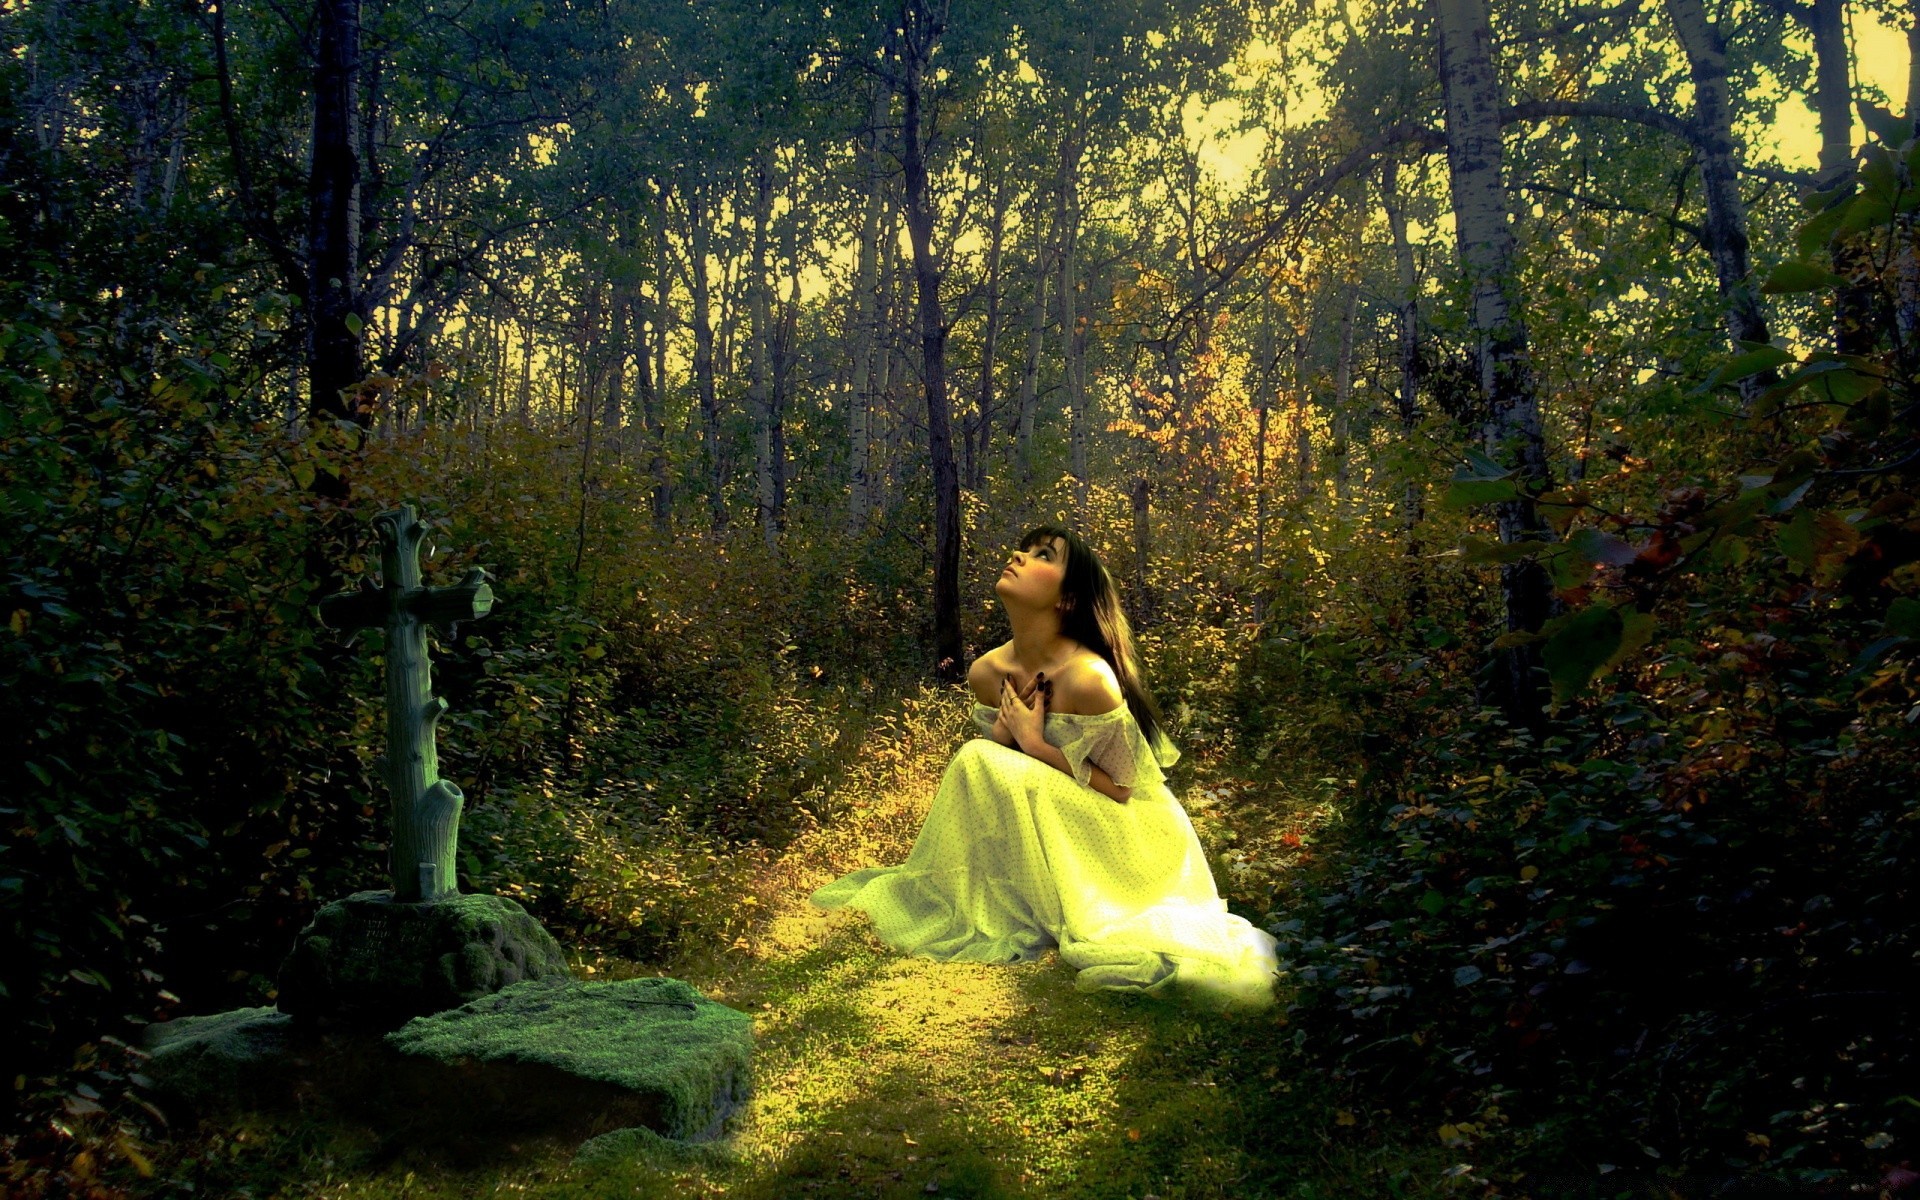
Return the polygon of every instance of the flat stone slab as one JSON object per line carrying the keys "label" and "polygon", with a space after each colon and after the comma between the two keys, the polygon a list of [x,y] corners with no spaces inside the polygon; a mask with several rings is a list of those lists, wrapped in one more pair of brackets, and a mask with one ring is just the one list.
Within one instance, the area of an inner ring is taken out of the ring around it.
{"label": "flat stone slab", "polygon": [[564,977],[569,973],[564,952],[548,931],[513,899],[491,895],[453,895],[427,902],[396,902],[390,892],[369,890],[323,906],[299,935],[278,977],[278,1009],[302,1020],[347,1027],[388,1031],[417,1016],[443,1011],[525,980]]}
{"label": "flat stone slab", "polygon": [[449,1148],[459,1156],[495,1153],[513,1136],[546,1134],[609,1139],[584,1152],[592,1159],[650,1158],[715,1138],[749,1092],[752,1019],[671,978],[591,982],[558,979],[523,982],[453,1010],[417,1019],[384,1036],[357,1028],[327,1028],[266,1007],[184,1018],[148,1027],[144,1041],[158,1097],[169,1116],[294,1108],[315,1115],[331,1113],[365,1123],[388,1142]]}
{"label": "flat stone slab", "polygon": [[408,1059],[429,1061],[457,1074],[467,1104],[531,1114],[558,1106],[595,1112],[598,1131],[637,1126],[679,1142],[717,1138],[728,1115],[747,1097],[751,1083],[752,1017],[707,998],[689,984],[665,977],[616,981],[539,980],[520,983],[447,1012],[416,1018],[386,1037],[386,1043]]}
{"label": "flat stone slab", "polygon": [[144,1041],[150,1057],[145,1070],[162,1094],[201,1104],[216,1098],[235,1103],[267,1101],[281,1091],[287,1064],[295,1057],[297,1040],[292,1018],[270,1007],[256,1007],[203,1016],[189,1016],[148,1027]]}

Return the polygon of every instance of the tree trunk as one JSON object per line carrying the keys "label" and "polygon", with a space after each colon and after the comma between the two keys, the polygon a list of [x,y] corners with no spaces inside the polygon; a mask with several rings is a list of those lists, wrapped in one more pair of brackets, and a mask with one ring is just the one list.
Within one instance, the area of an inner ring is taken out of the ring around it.
{"label": "tree trunk", "polygon": [[663,533],[670,532],[672,520],[673,485],[667,426],[669,338],[672,314],[667,182],[664,178],[655,182],[658,203],[652,222],[654,237],[654,298],[650,308],[651,340],[642,339],[639,352],[653,357],[653,368],[650,374],[654,384],[656,403],[655,417],[649,435],[649,474],[653,480],[652,511],[654,528]]}
{"label": "tree trunk", "polygon": [[982,348],[976,441],[973,451],[971,486],[983,503],[985,499],[990,437],[996,405],[994,382],[1001,304],[1001,268],[1006,216],[1011,190],[1003,174],[996,184],[990,222],[987,282],[987,307],[982,335]]}
{"label": "tree trunk", "polygon": [[597,280],[589,284],[586,339],[582,343],[589,348],[586,373],[588,388],[583,400],[589,405],[599,401],[599,425],[609,436],[609,446],[617,451],[627,409],[625,393],[626,379],[625,362],[629,352],[629,284],[602,283]]}
{"label": "tree trunk", "polygon": [[726,530],[728,522],[724,485],[724,470],[715,369],[715,334],[712,316],[712,301],[708,262],[711,241],[704,183],[685,190],[689,227],[689,278],[695,344],[693,366],[699,405],[703,420],[703,455],[708,491],[710,529],[717,533]]}
{"label": "tree trunk", "polygon": [[[1398,164],[1389,158],[1384,167],[1382,179],[1383,204],[1391,234],[1401,298],[1396,310],[1399,377],[1395,402],[1402,438],[1411,447],[1418,424],[1418,381],[1419,369],[1418,304],[1419,286],[1413,253],[1407,235],[1405,215],[1399,200],[1397,182]],[[1409,607],[1416,615],[1424,611],[1426,592],[1420,560],[1421,549],[1416,530],[1424,512],[1421,484],[1417,471],[1408,470],[1403,486],[1400,515],[1404,552],[1412,578],[1409,595]]]}
{"label": "tree trunk", "polygon": [[[634,410],[637,418],[638,440],[644,445],[653,443],[656,428],[663,419],[661,400],[654,377],[645,299],[637,286],[621,290],[617,316],[620,347],[631,349],[634,364],[633,381]],[[615,380],[609,395],[623,391],[624,352],[614,360]]]}
{"label": "tree trunk", "polygon": [[[361,339],[355,327],[364,317],[357,310],[357,272],[354,220],[360,166],[354,146],[354,99],[359,52],[359,0],[319,0],[315,12],[315,58],[311,157],[308,187],[307,276],[309,420],[348,420],[366,429],[371,413],[351,393],[362,381]],[[316,476],[317,489],[344,500],[347,487],[342,477],[323,473]]]}
{"label": "tree trunk", "polygon": [[1295,483],[1296,496],[1303,516],[1312,491],[1313,450],[1310,423],[1312,404],[1311,390],[1312,378],[1309,361],[1312,323],[1296,334],[1291,355],[1296,468]]}
{"label": "tree trunk", "polygon": [[787,527],[788,455],[785,434],[785,416],[791,410],[793,369],[796,357],[797,320],[800,303],[800,285],[797,246],[798,222],[790,219],[783,231],[783,256],[790,272],[789,296],[776,319],[772,349],[771,429],[774,512],[776,531],[784,533]]}
{"label": "tree trunk", "polygon": [[1268,603],[1265,568],[1266,546],[1266,531],[1269,518],[1269,499],[1266,481],[1267,458],[1271,403],[1269,382],[1264,379],[1257,400],[1257,421],[1255,455],[1255,521],[1253,555],[1255,583],[1253,615],[1256,625],[1264,624]]}
{"label": "tree trunk", "polygon": [[[1396,407],[1403,437],[1411,441],[1418,422],[1419,341],[1418,336],[1418,281],[1413,252],[1407,237],[1405,213],[1400,204],[1397,185],[1398,164],[1388,160],[1382,178],[1383,203],[1392,239],[1401,300],[1397,306],[1398,380]],[[1410,473],[1403,492],[1401,519],[1408,555],[1418,554],[1413,532],[1422,514],[1422,499],[1418,480]]]}
{"label": "tree trunk", "polygon": [[1150,502],[1151,482],[1145,473],[1136,476],[1131,485],[1130,498],[1134,545],[1134,564],[1132,587],[1136,626],[1143,626],[1151,621],[1154,606],[1149,585],[1150,577],[1151,535]]}
{"label": "tree trunk", "polygon": [[[1846,33],[1845,0],[1815,0],[1798,10],[1810,26],[1816,62],[1815,106],[1821,135],[1818,188],[1839,195],[1852,195],[1856,180],[1852,143],[1853,104],[1850,57]],[[1862,238],[1837,236],[1830,244],[1834,272],[1847,281],[1835,288],[1834,344],[1841,354],[1870,354],[1877,340],[1873,311],[1875,289],[1871,256]]]}
{"label": "tree trunk", "polygon": [[1908,9],[1909,22],[1907,33],[1907,41],[1909,49],[1909,76],[1906,102],[1910,136],[1920,137],[1920,0],[1909,0]]}
{"label": "tree trunk", "polygon": [[[1706,206],[1706,233],[1731,341],[1767,343],[1771,336],[1749,270],[1745,204],[1738,190],[1738,147],[1734,140],[1724,37],[1709,18],[1702,0],[1667,0],[1667,10],[1677,37],[1687,56],[1694,87],[1694,128]],[[1777,375],[1770,371],[1741,380],[1742,404],[1750,406],[1760,391],[1777,381]]]}
{"label": "tree trunk", "polygon": [[[1476,336],[1480,386],[1488,415],[1483,434],[1487,455],[1514,470],[1521,495],[1496,507],[1500,541],[1550,540],[1551,532],[1539,515],[1533,497],[1549,484],[1546,452],[1525,327],[1511,303],[1513,240],[1507,213],[1499,116],[1500,90],[1490,57],[1491,37],[1484,0],[1432,0],[1437,23],[1439,76],[1445,99],[1451,193],[1462,267],[1471,285],[1471,324]],[[1538,675],[1540,652],[1531,644],[1502,651],[1493,696],[1514,723],[1537,727],[1545,713]],[[1550,581],[1544,569],[1531,559],[1503,567],[1502,578],[1508,630],[1536,632],[1553,611]]]}
{"label": "tree trunk", "polygon": [[878,442],[878,465],[869,465],[870,512],[883,517],[890,503],[889,491],[900,416],[892,391],[893,382],[904,375],[903,351],[893,337],[897,326],[911,326],[904,312],[906,305],[907,282],[902,271],[898,243],[898,214],[889,206],[883,230],[876,332],[880,344],[876,352],[877,372],[869,420],[876,433],[870,436],[870,454],[874,439]]}
{"label": "tree trunk", "polygon": [[748,400],[753,419],[757,519],[768,551],[777,550],[777,513],[773,461],[773,408],[770,355],[773,338],[768,253],[768,239],[773,199],[773,179],[767,151],[756,156],[752,177],[755,196],[747,285],[749,314],[748,345]]}
{"label": "tree trunk", "polygon": [[1845,21],[1845,0],[1812,0],[1802,11],[1810,28],[1815,56],[1816,80],[1814,98],[1821,138],[1819,164],[1822,187],[1828,187],[1852,177],[1852,103],[1849,59]]}
{"label": "tree trunk", "polygon": [[1255,328],[1254,396],[1256,419],[1254,490],[1253,573],[1253,616],[1256,626],[1264,624],[1269,607],[1268,580],[1265,568],[1267,549],[1267,530],[1270,517],[1270,498],[1268,484],[1269,442],[1272,404],[1277,376],[1278,357],[1271,296],[1262,295],[1258,301],[1259,322]]}
{"label": "tree trunk", "polygon": [[881,369],[883,309],[879,292],[880,237],[883,224],[884,187],[878,159],[880,128],[887,116],[886,92],[877,86],[870,103],[868,127],[860,158],[865,177],[865,194],[852,309],[853,367],[849,390],[850,478],[846,533],[850,538],[864,531],[871,506],[872,434],[876,388]]}
{"label": "tree trunk", "polygon": [[1331,425],[1332,453],[1334,457],[1336,512],[1342,521],[1348,519],[1351,500],[1351,419],[1350,410],[1355,328],[1358,309],[1359,291],[1357,282],[1349,284],[1342,314],[1339,350],[1336,370],[1334,407]]}
{"label": "tree trunk", "polygon": [[530,317],[518,322],[520,358],[520,375],[517,413],[519,422],[523,427],[531,422],[531,394],[532,390],[531,371],[533,352],[533,327]]}
{"label": "tree trunk", "polygon": [[934,223],[928,170],[924,155],[926,69],[943,28],[944,6],[938,14],[926,0],[904,0],[901,13],[902,89],[903,112],[901,138],[906,218],[913,253],[934,494],[934,593],[936,677],[951,682],[963,677],[967,667],[959,622],[959,488],[952,447],[945,373],[946,326],[938,292],[940,277],[931,244]]}
{"label": "tree trunk", "polygon": [[1040,204],[1036,197],[1032,219],[1034,234],[1034,289],[1025,362],[1020,385],[1016,451],[1020,462],[1023,486],[1030,491],[1033,481],[1033,437],[1037,405],[1039,367],[1043,353],[1046,318],[1047,283],[1050,273],[1049,252],[1040,217]]}
{"label": "tree trunk", "polygon": [[[1899,367],[1908,379],[1920,372],[1920,223],[1910,211],[1896,215],[1897,234],[1895,330]],[[1920,0],[1910,0],[1907,38],[1910,54],[1910,68],[1907,97],[1908,134],[1920,138]],[[1903,163],[1901,168],[1908,172],[1903,178],[1904,187],[1912,188],[1915,184],[1914,172]]]}
{"label": "tree trunk", "polygon": [[1060,304],[1065,380],[1068,400],[1070,467],[1074,480],[1074,503],[1077,522],[1084,527],[1088,521],[1089,497],[1088,456],[1090,436],[1084,369],[1085,338],[1084,317],[1078,312],[1077,249],[1078,216],[1078,166],[1081,150],[1079,129],[1068,132],[1061,149],[1057,219],[1060,260]]}

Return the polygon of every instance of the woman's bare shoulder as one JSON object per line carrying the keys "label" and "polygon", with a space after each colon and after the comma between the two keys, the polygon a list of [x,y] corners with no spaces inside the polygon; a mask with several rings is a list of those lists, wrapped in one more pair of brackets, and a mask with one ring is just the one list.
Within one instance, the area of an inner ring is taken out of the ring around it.
{"label": "woman's bare shoulder", "polygon": [[1089,649],[1083,654],[1076,655],[1059,673],[1055,699],[1058,711],[1086,715],[1100,715],[1111,711],[1124,702],[1124,696],[1112,667],[1098,652]]}

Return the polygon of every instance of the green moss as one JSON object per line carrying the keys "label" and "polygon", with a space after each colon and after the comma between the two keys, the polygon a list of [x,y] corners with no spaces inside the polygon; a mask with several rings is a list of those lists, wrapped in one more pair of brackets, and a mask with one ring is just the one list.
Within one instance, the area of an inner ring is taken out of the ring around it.
{"label": "green moss", "polygon": [[442,1011],[522,981],[567,975],[566,957],[553,937],[515,901],[495,895],[455,895],[424,903],[398,903],[385,891],[368,891],[323,906],[299,936],[281,971],[279,1008],[298,1017],[389,1029],[415,1016]]}
{"label": "green moss", "polygon": [[151,1056],[146,1071],[162,1094],[200,1108],[221,1101],[239,1102],[254,1097],[270,1084],[291,1053],[292,1018],[269,1007],[254,1007],[205,1016],[191,1016],[150,1026],[144,1043]]}
{"label": "green moss", "polygon": [[622,1128],[594,1138],[581,1145],[573,1160],[576,1165],[600,1167],[615,1164],[634,1164],[658,1167],[698,1166],[708,1168],[724,1168],[734,1165],[738,1156],[723,1144],[686,1142],[663,1136],[643,1126]]}
{"label": "green moss", "polygon": [[568,1077],[655,1100],[657,1131],[673,1138],[714,1137],[728,1113],[747,1095],[752,1047],[752,1018],[708,999],[690,985],[674,979],[644,978],[606,982],[528,981],[447,1012],[414,1019],[386,1039],[400,1053],[448,1064],[497,1063],[549,1068]]}

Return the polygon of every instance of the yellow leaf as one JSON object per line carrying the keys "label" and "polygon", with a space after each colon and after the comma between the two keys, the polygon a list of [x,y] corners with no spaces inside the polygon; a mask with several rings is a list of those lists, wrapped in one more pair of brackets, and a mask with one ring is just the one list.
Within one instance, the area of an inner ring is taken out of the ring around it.
{"label": "yellow leaf", "polygon": [[1358,1123],[1356,1114],[1348,1110],[1337,1110],[1336,1115],[1336,1123],[1341,1126],[1352,1126]]}
{"label": "yellow leaf", "polygon": [[17,609],[12,612],[9,624],[13,634],[22,635],[26,630],[31,618],[30,613],[24,609]]}
{"label": "yellow leaf", "polygon": [[1519,874],[1519,878],[1523,881],[1530,881],[1537,877],[1540,873],[1538,867],[1533,865],[1529,865],[1522,868]]}
{"label": "yellow leaf", "polygon": [[1127,1136],[1130,1141],[1139,1141],[1142,1136],[1141,1131],[1137,1128],[1128,1128],[1126,1132]]}
{"label": "yellow leaf", "polygon": [[116,1147],[142,1178],[150,1178],[153,1174],[153,1168],[150,1162],[128,1138],[122,1136],[116,1139]]}

